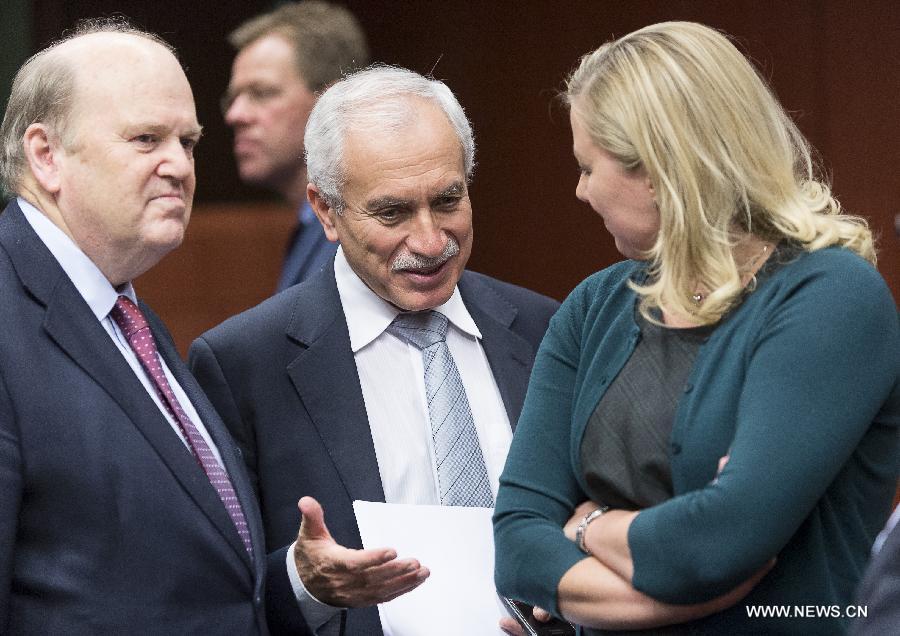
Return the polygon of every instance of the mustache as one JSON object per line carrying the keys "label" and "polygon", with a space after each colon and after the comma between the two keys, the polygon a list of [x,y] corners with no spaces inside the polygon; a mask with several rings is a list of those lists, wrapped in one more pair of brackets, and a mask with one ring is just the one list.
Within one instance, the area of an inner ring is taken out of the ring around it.
{"label": "mustache", "polygon": [[410,270],[428,270],[435,269],[440,266],[459,253],[459,244],[451,235],[441,254],[435,257],[427,257],[413,253],[400,254],[391,265],[391,271]]}

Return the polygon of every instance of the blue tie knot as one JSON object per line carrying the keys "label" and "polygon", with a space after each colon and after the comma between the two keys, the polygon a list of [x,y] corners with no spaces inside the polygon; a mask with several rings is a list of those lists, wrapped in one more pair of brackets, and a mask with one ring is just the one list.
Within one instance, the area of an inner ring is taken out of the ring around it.
{"label": "blue tie knot", "polygon": [[394,320],[388,328],[389,332],[414,345],[420,349],[425,349],[437,343],[445,341],[448,328],[448,320],[443,314],[433,311],[400,313]]}

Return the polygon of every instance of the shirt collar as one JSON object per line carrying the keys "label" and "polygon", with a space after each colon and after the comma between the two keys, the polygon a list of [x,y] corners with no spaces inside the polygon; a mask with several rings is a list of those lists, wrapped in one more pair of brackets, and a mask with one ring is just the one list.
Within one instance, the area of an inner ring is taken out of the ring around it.
{"label": "shirt collar", "polygon": [[[350,335],[351,349],[354,354],[380,336],[400,312],[398,308],[392,305],[373,292],[351,268],[344,254],[342,247],[338,247],[334,264],[337,287]],[[482,339],[481,333],[464,304],[457,286],[449,300],[434,309],[447,317],[456,328],[473,337]]]}
{"label": "shirt collar", "polygon": [[131,282],[126,283],[119,292],[114,288],[98,268],[71,239],[43,213],[19,196],[17,202],[27,221],[60,265],[98,320],[102,320],[109,314],[119,295],[126,295],[136,304],[137,299]]}

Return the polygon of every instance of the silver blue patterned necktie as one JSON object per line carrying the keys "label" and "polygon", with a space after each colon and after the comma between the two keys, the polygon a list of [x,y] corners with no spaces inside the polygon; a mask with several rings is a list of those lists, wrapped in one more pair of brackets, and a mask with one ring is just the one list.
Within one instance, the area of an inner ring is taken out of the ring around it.
{"label": "silver blue patterned necktie", "polygon": [[388,328],[389,332],[414,345],[422,351],[424,372],[424,380],[438,476],[441,505],[492,507],[493,500],[486,468],[469,404],[459,372],[446,343],[448,318],[437,312],[400,313]]}

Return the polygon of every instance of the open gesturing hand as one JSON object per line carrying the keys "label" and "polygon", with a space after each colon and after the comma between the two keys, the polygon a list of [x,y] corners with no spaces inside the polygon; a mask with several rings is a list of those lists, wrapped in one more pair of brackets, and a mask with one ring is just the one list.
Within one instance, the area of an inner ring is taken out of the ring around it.
{"label": "open gesturing hand", "polygon": [[303,516],[293,556],[300,577],[308,592],[323,603],[339,607],[364,607],[388,601],[414,589],[428,577],[430,572],[415,559],[397,559],[397,552],[390,548],[354,550],[339,545],[332,537],[324,521],[324,512],[320,504],[311,497],[303,497],[297,504]]}

